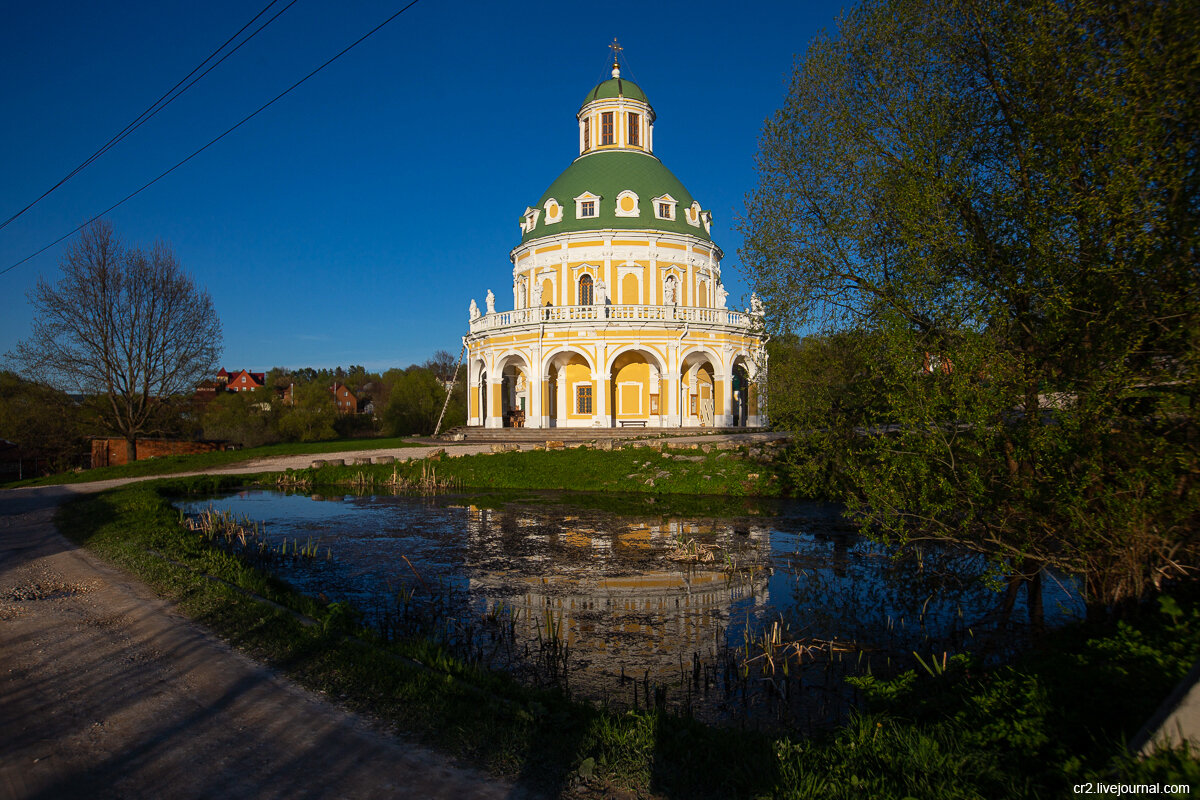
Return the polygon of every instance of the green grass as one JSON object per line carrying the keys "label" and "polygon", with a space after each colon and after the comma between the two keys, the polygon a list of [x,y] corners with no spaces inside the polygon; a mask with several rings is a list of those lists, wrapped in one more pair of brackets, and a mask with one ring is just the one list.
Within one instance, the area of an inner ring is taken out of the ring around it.
{"label": "green grass", "polygon": [[329,453],[352,450],[365,450],[423,446],[418,443],[409,442],[401,438],[362,438],[300,443],[281,443],[246,449],[152,458],[125,465],[70,472],[1,484],[0,488],[10,488],[96,481],[120,478],[167,475],[233,465],[252,460],[274,456]]}
{"label": "green grass", "polygon": [[[1142,763],[1123,755],[1123,744],[1200,654],[1200,602],[1195,584],[1117,623],[1076,626],[1049,636],[1039,651],[1007,666],[987,670],[965,658],[954,659],[945,671],[905,674],[890,682],[862,681],[873,708],[824,738],[805,739],[707,727],[694,721],[652,712],[614,713],[520,686],[509,678],[464,665],[425,640],[386,644],[360,625],[355,610],[310,599],[181,529],[171,497],[240,486],[244,478],[208,476],[143,483],[72,501],[60,510],[59,527],[101,556],[133,572],[186,613],[244,651],[357,710],[380,717],[414,738],[551,794],[574,793],[582,781],[599,793],[618,787],[659,797],[1004,798],[1068,796],[1074,783],[1099,779],[1107,783],[1200,782],[1200,768],[1194,756],[1177,751]],[[320,621],[306,628],[292,616],[205,576],[211,575]],[[496,467],[479,472],[518,481],[497,456]],[[599,454],[595,464],[608,465],[613,454]]]}
{"label": "green grass", "polygon": [[294,471],[289,475],[316,485],[355,482],[385,484],[395,473],[413,479],[421,476],[423,470],[433,468],[438,478],[450,479],[460,488],[518,490],[563,490],[614,493],[639,493],[655,499],[671,496],[781,497],[784,483],[773,465],[745,458],[745,449],[707,452],[697,449],[637,444],[610,451],[581,448],[556,451],[534,451],[485,454],[386,465],[334,466]]}

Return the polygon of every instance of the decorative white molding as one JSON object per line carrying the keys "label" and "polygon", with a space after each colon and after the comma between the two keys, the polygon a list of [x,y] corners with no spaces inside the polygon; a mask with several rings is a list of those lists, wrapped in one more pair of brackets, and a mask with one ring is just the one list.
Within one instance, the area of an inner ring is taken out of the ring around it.
{"label": "decorative white molding", "polygon": [[544,205],[545,213],[545,223],[548,225],[557,223],[561,221],[563,217],[563,206],[554,198],[549,198]]}
{"label": "decorative white molding", "polygon": [[[631,190],[624,190],[617,195],[615,206],[615,215],[618,217],[631,218],[640,216],[640,200],[637,194]],[[632,206],[627,208],[630,205],[628,201],[632,201]]]}

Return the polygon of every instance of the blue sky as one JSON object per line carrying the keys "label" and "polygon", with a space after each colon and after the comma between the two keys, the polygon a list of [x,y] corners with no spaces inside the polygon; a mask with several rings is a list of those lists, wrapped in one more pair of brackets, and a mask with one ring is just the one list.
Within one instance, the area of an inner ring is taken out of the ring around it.
{"label": "blue sky", "polygon": [[[726,252],[722,273],[734,307],[748,303],[734,218],[755,181],[753,160],[762,123],[782,102],[794,58],[821,29],[832,29],[842,3],[758,2],[738,10],[724,2],[565,4],[422,1],[268,110],[107,217],[126,244],[170,243],[182,265],[210,292],[224,328],[224,365],[255,369],[362,364],[376,371],[423,361],[440,348],[457,353],[470,302],[493,288],[501,311],[511,306],[511,250],[519,241],[518,217],[577,155],[576,113],[588,89],[607,77],[609,44],[615,36],[625,49],[623,75],[640,84],[656,111],[655,153],[714,216],[713,237]],[[44,0],[8,6],[0,35],[0,221],[17,211],[94,152],[259,11],[266,1],[92,3]],[[20,260],[107,208],[214,137],[399,9],[404,2],[298,0],[293,7],[133,135],[0,232],[0,270]],[[40,276],[55,282],[65,242],[0,277],[0,354],[28,333],[33,312],[25,297]]]}

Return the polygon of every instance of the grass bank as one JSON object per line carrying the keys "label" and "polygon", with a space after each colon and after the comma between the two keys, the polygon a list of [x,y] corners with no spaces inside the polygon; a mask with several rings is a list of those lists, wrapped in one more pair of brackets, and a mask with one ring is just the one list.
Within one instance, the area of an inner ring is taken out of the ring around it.
{"label": "grass bank", "polygon": [[422,446],[399,438],[362,438],[300,443],[281,443],[246,449],[152,458],[124,465],[61,473],[53,475],[1,484],[0,488],[9,488],[85,482],[123,478],[168,475],[233,465],[267,457],[304,454],[319,454],[355,450],[387,449]]}
{"label": "grass bank", "polygon": [[426,460],[384,465],[330,466],[288,472],[282,479],[314,485],[337,484],[388,486],[401,481],[413,486],[432,476],[440,484],[472,489],[563,490],[615,493],[639,493],[657,497],[681,495],[718,495],[728,497],[779,497],[787,492],[786,478],[758,446],[719,449],[707,446],[638,443],[622,444],[610,450],[586,448],[493,453],[453,457],[437,454]]}
{"label": "grass bank", "polygon": [[[1200,765],[1178,752],[1144,763],[1123,757],[1123,745],[1200,654],[1200,608],[1194,588],[1150,606],[1120,624],[1078,626],[1049,636],[1042,649],[1010,666],[985,671],[965,658],[888,682],[864,681],[873,708],[823,738],[804,739],[706,727],[692,720],[646,710],[617,713],[528,688],[457,660],[425,641],[385,643],[361,625],[354,609],[308,598],[181,528],[171,497],[234,486],[245,479],[213,476],[142,483],[74,501],[61,509],[59,523],[73,538],[137,575],[195,619],[242,650],[356,710],[378,716],[420,740],[552,794],[592,796],[617,787],[663,797],[999,798],[1068,796],[1074,783],[1099,780],[1109,783],[1185,782],[1200,786]],[[509,475],[502,456],[488,456],[494,462],[480,474]],[[601,465],[618,454],[596,453]],[[536,460],[561,454],[523,454]],[[317,621],[305,626],[297,614]]]}

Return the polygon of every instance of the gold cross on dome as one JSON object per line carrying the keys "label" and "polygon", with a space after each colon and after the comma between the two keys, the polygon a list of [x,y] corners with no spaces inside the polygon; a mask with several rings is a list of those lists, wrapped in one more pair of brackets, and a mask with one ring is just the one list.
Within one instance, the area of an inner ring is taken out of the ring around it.
{"label": "gold cross on dome", "polygon": [[613,51],[614,67],[618,66],[617,65],[617,61],[618,53],[624,49],[619,45],[619,44],[616,38],[614,38],[613,43],[607,46]]}

